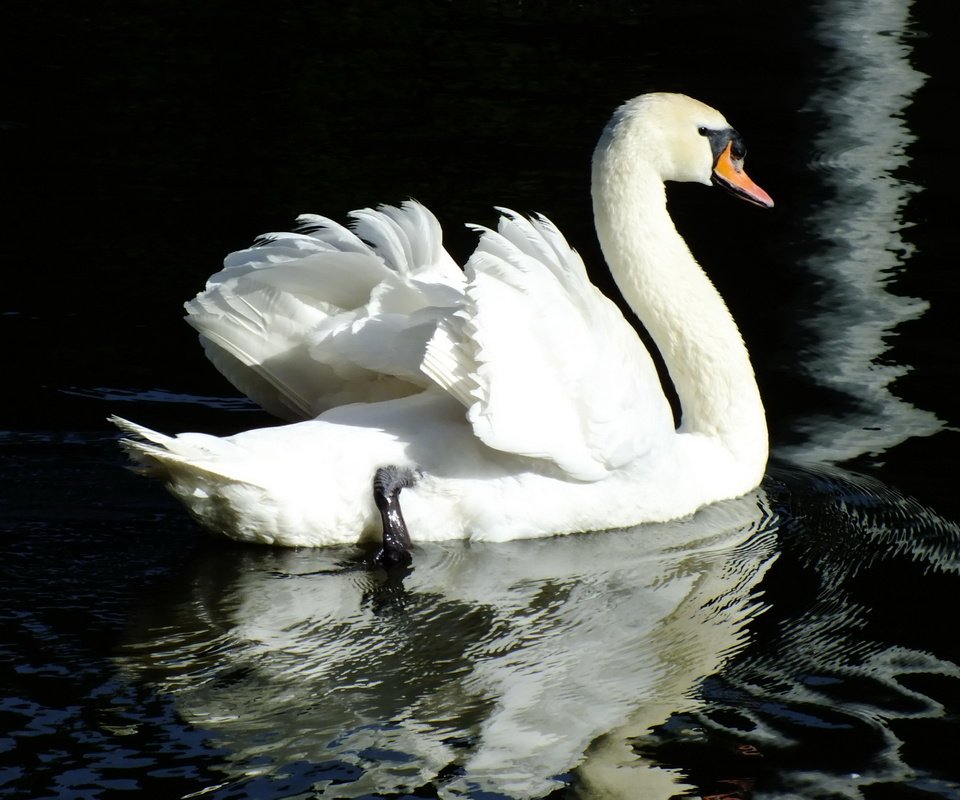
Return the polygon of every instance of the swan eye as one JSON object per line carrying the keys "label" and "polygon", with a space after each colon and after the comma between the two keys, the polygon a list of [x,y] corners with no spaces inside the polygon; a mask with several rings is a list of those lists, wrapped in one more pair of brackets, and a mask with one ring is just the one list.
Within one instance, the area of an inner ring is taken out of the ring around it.
{"label": "swan eye", "polygon": [[704,126],[700,126],[698,129],[698,133],[702,136],[709,136],[710,132],[708,128]]}

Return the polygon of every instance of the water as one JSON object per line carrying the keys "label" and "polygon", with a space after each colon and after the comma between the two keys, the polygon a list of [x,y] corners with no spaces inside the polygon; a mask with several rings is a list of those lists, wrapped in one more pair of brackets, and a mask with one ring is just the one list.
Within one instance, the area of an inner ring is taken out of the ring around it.
{"label": "water", "polygon": [[[146,792],[165,797],[559,797],[902,798],[960,796],[960,651],[952,624],[960,582],[960,507],[954,490],[956,325],[945,110],[956,93],[945,47],[950,20],[932,3],[834,1],[811,4],[678,5],[607,8],[568,3],[483,3],[280,7],[140,3],[84,8],[41,2],[11,10],[9,52],[35,81],[8,82],[0,131],[10,197],[1,326],[8,363],[0,453],[2,469],[0,797],[95,798]],[[160,488],[129,473],[104,418],[112,411],[162,429],[226,433],[270,422],[226,389],[178,315],[224,253],[308,210],[329,214],[413,195],[438,211],[455,254],[466,255],[474,241],[461,222],[492,222],[494,203],[548,213],[590,262],[600,264],[589,215],[588,158],[601,124],[619,101],[648,89],[682,90],[720,107],[747,139],[751,174],[779,204],[766,214],[699,187],[675,186],[670,205],[680,228],[730,304],[753,356],[769,416],[775,461],[759,491],[675,525],[492,546],[454,544],[419,549],[414,571],[401,581],[358,569],[359,552],[246,549],[205,538]]]}

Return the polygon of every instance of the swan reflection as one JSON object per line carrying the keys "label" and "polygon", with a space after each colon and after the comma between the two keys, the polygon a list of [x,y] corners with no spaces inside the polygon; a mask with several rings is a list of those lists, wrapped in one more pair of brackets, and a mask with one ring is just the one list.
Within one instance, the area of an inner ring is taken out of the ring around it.
{"label": "swan reflection", "polygon": [[[778,559],[763,581],[770,607],[754,630],[751,646],[740,651],[700,688],[701,708],[691,713],[680,712],[637,743],[640,751],[664,764],[704,764],[695,751],[709,742],[710,752],[748,748],[758,757],[733,759],[713,781],[737,774],[756,777],[765,797],[856,798],[881,795],[885,787],[898,796],[915,791],[917,796],[956,797],[956,753],[948,731],[960,685],[960,661],[954,639],[944,636],[944,616],[953,612],[960,574],[960,525],[892,488],[866,477],[824,468],[776,471],[781,483],[768,482],[768,495],[781,516],[777,539]],[[677,729],[695,733],[679,738]]]}
{"label": "swan reflection", "polygon": [[431,781],[445,797],[491,791],[518,798],[543,796],[573,777],[599,795],[657,796],[663,784],[677,787],[673,774],[640,761],[625,744],[678,710],[692,707],[691,690],[745,642],[745,624],[762,608],[754,590],[771,562],[778,522],[760,490],[738,500],[714,505],[681,522],[620,531],[509,543],[432,545],[418,548],[415,569],[401,581],[350,567],[351,550],[215,550],[200,552],[178,583],[145,600],[139,623],[119,657],[124,670],[174,696],[180,715],[227,752],[227,783],[240,784],[254,776],[282,775],[293,763],[316,765],[312,788],[325,796],[348,797],[374,792],[409,791]]}

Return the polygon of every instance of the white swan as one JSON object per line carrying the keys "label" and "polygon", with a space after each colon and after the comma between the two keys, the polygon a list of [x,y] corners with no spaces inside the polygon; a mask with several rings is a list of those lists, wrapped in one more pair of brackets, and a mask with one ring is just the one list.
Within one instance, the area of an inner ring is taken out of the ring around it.
{"label": "white swan", "polygon": [[414,541],[464,538],[495,541],[615,527],[682,517],[711,502],[744,494],[763,477],[768,451],[764,413],[746,348],[723,301],[696,263],[667,213],[664,180],[714,182],[763,207],[773,201],[742,172],[743,142],[718,111],[683,95],[656,93],[637,97],[616,110],[593,155],[592,190],[598,238],[616,283],[661,350],[682,406],[679,431],[648,352],[617,308],[590,283],[581,260],[547,218],[526,219],[505,209],[496,232],[484,228],[477,248],[462,272],[442,247],[439,225],[429,210],[414,202],[353,212],[352,231],[317,215],[300,217],[301,232],[269,234],[248,250],[232,254],[186,310],[211,360],[238,388],[269,411],[296,423],[221,438],[193,432],[170,437],[114,417],[116,424],[136,437],[123,442],[143,471],[157,475],[204,525],[237,540],[295,546],[318,546],[384,537],[388,560],[405,557],[404,518]]}

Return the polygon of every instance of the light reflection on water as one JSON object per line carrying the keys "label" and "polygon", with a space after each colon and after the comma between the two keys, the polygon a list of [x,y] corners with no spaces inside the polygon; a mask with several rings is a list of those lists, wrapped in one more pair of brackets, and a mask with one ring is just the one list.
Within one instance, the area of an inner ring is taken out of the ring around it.
{"label": "light reflection on water", "polygon": [[911,195],[923,189],[898,174],[909,165],[909,146],[916,140],[904,117],[911,99],[927,77],[911,66],[910,3],[903,0],[860,1],[827,0],[817,5],[819,20],[812,34],[829,49],[830,57],[821,62],[823,72],[818,89],[810,96],[806,109],[822,120],[811,163],[833,196],[808,211],[805,224],[820,245],[804,264],[823,286],[824,299],[804,322],[817,344],[798,361],[808,377],[853,399],[856,408],[844,417],[822,414],[795,422],[794,428],[806,435],[807,441],[783,455],[809,463],[846,461],[864,454],[878,454],[912,437],[930,435],[944,427],[936,415],[907,403],[892,392],[892,384],[910,368],[884,360],[897,327],[924,314],[929,305],[926,299],[898,296],[889,290],[890,281],[909,264],[915,248],[903,238],[905,207]]}
{"label": "light reflection on water", "polygon": [[245,397],[200,396],[193,394],[188,394],[156,388],[135,390],[113,387],[78,387],[62,390],[63,394],[103,401],[113,404],[120,403],[157,403],[198,405],[221,410],[257,410],[258,408],[252,401]]}
{"label": "light reflection on water", "polygon": [[[636,746],[663,765],[699,765],[701,748],[714,753],[748,744],[753,758],[728,758],[718,775],[696,775],[700,787],[740,774],[764,798],[844,798],[920,796],[956,797],[960,787],[956,774],[955,725],[957,688],[960,684],[960,656],[954,636],[943,637],[944,616],[953,605],[960,578],[960,526],[877,481],[834,470],[779,472],[786,493],[773,504],[781,516],[776,559],[763,584],[771,609],[755,622],[751,646],[737,654],[701,687],[702,712],[677,715]],[[678,738],[677,730],[694,732]]]}
{"label": "light reflection on water", "polygon": [[241,550],[198,559],[179,584],[145,600],[138,624],[119,658],[123,671],[173,695],[178,712],[190,724],[209,732],[217,746],[228,750],[227,783],[241,784],[255,775],[281,773],[287,765],[305,761],[316,765],[314,789],[321,789],[335,771],[342,776],[328,796],[345,797],[374,792],[409,791],[431,780],[449,797],[489,790],[516,798],[542,796],[570,779],[564,775],[579,765],[579,783],[620,796],[660,796],[675,777],[635,758],[625,741],[664,721],[671,712],[695,706],[690,690],[745,644],[744,625],[762,608],[753,591],[771,562],[777,522],[760,491],[744,498],[707,509],[684,523],[624,531],[503,544],[420,547],[413,572],[401,582],[345,566],[346,551]]}
{"label": "light reflection on water", "polygon": [[[89,797],[118,787],[156,789],[165,796],[274,797],[383,793],[430,782],[449,795],[497,791],[503,796],[539,795],[568,782],[579,796],[666,798],[692,785],[702,795],[756,785],[756,797],[859,797],[886,789],[958,797],[955,757],[960,654],[950,625],[960,577],[960,530],[931,511],[885,487],[803,471],[782,477],[786,489],[706,511],[685,525],[506,545],[421,548],[412,574],[400,585],[342,566],[354,553],[237,550],[220,545],[189,554],[199,534],[154,486],[125,484],[119,455],[103,430],[87,435],[64,416],[70,434],[33,431],[2,435],[9,501],[3,517],[7,638],[1,650],[10,694],[2,700],[1,789],[35,797]],[[802,365],[808,379],[837,389],[857,407],[793,422],[808,440],[784,455],[807,462],[844,461],[938,431],[940,421],[896,396],[896,379],[910,366],[889,362],[891,339],[934,298],[903,298],[890,291],[896,276],[913,268],[907,203],[925,188],[911,181],[909,105],[926,78],[912,66],[908,0],[837,0],[817,4],[820,79],[806,106],[821,131],[809,164],[832,195],[800,223],[819,248],[804,264],[823,289],[823,303],[787,319],[807,326],[816,343]],[[244,209],[261,191],[285,205],[278,216],[311,208],[325,192],[346,208],[421,189],[409,176],[421,176],[458,224],[465,191],[474,188],[484,204],[501,200],[504,183],[534,181],[522,204],[543,209],[544,188],[564,179],[582,189],[567,160],[587,141],[576,128],[550,114],[599,91],[620,100],[663,77],[636,58],[632,43],[613,63],[637,62],[644,71],[617,78],[606,55],[575,66],[593,73],[579,85],[561,65],[544,62],[535,112],[510,110],[526,94],[430,89],[431,125],[461,131],[463,102],[482,111],[497,98],[495,125],[478,126],[490,148],[458,157],[506,161],[510,169],[475,188],[458,162],[449,177],[424,176],[420,140],[387,144],[399,184],[388,184],[324,143],[328,130],[354,131],[351,120],[325,118],[331,99],[306,80],[310,120],[291,129],[299,146],[226,149],[227,157],[247,166],[256,149],[307,172],[266,191],[256,183],[235,202]],[[199,411],[245,411],[247,402],[169,392],[100,388],[72,390],[71,399],[165,405],[197,427]],[[508,137],[532,125],[571,139],[556,175],[534,172],[542,154],[532,142],[518,151]],[[688,92],[708,69],[729,80],[713,50],[704,61],[686,52],[689,74],[668,77]],[[192,139],[198,125],[188,114],[183,134],[156,141],[134,124],[158,173],[171,166],[155,155],[168,139]],[[496,65],[487,40],[469,51],[450,38],[449,53]],[[136,620],[112,662],[107,655],[130,615]],[[171,380],[147,359],[137,380]],[[174,170],[170,187],[208,199]],[[512,82],[524,93],[530,72],[509,68]],[[136,185],[107,185],[127,205]],[[390,100],[412,118],[406,89]],[[543,55],[543,39],[530,36],[521,46]],[[124,381],[115,362],[98,382]],[[777,93],[776,76],[749,94]],[[106,118],[135,119],[113,102]],[[191,168],[201,185],[223,179]],[[89,285],[106,286],[112,279],[92,271]],[[108,86],[126,71],[110,65]],[[370,101],[381,117],[385,92]],[[160,104],[173,120],[182,107]],[[218,220],[198,240],[223,230]]]}
{"label": "light reflection on water", "polygon": [[[254,779],[300,781],[304,789],[335,797],[409,791],[430,783],[445,797],[491,792],[507,797],[538,797],[568,783],[585,797],[665,797],[710,783],[689,773],[697,758],[670,760],[671,748],[705,746],[726,736],[780,763],[765,782],[770,795],[859,797],[872,784],[916,782],[919,770],[902,734],[904,724],[933,725],[949,713],[937,696],[939,679],[955,684],[960,674],[952,658],[870,631],[878,619],[896,619],[897,609],[859,587],[862,582],[915,571],[913,585],[937,575],[957,575],[957,527],[882,486],[803,475],[793,487],[819,483],[811,513],[800,500],[790,507],[791,543],[762,495],[705,510],[686,525],[504,545],[431,547],[418,549],[415,570],[401,585],[343,567],[347,552],[233,552],[198,558],[178,585],[146,599],[139,623],[118,658],[124,674],[170,695],[181,718],[209,735],[224,754],[222,787],[241,790]],[[893,386],[909,367],[888,361],[890,339],[904,322],[924,315],[928,300],[895,295],[889,286],[909,266],[914,249],[904,236],[906,203],[921,188],[903,177],[913,139],[904,112],[926,77],[910,66],[909,3],[823,2],[817,7],[822,23],[813,33],[830,52],[806,109],[822,120],[810,164],[832,194],[801,223],[820,245],[804,265],[823,288],[823,300],[803,321],[816,343],[801,364],[808,378],[849,396],[854,409],[795,421],[806,442],[779,455],[807,463],[848,461],[942,429],[937,417],[898,398]],[[782,547],[797,547],[785,585],[810,572],[795,617],[783,596],[775,632],[766,631],[757,590]],[[793,765],[787,752],[815,736],[838,743],[836,760]],[[743,648],[752,629],[760,630],[766,647]],[[951,787],[934,781],[925,787],[945,794]]]}

